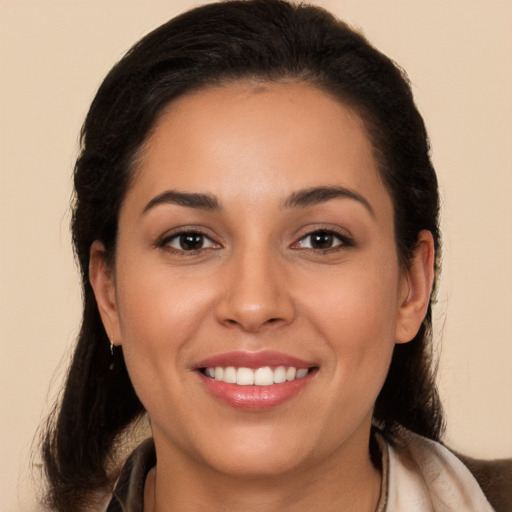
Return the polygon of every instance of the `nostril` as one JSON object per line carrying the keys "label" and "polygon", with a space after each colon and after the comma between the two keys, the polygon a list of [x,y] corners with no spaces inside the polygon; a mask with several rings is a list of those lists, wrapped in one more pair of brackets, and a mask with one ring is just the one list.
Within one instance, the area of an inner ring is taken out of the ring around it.
{"label": "nostril", "polygon": [[217,320],[226,327],[235,328],[240,328],[246,331],[254,332],[262,328],[276,328],[282,324],[286,324],[293,320],[294,314],[294,309],[288,296],[284,294],[280,295],[267,293],[263,294],[255,285],[243,287],[238,283],[234,290],[221,297],[215,309],[215,315]]}
{"label": "nostril", "polygon": [[[280,319],[276,317],[275,318],[271,318],[263,322],[263,324],[270,324],[274,323],[279,322]],[[237,320],[233,319],[226,319],[226,322],[230,324],[231,325],[236,325],[240,323]]]}
{"label": "nostril", "polygon": [[231,318],[225,318],[224,322],[226,326],[236,327],[237,326],[241,327],[247,330],[256,330],[268,326],[268,327],[277,325],[284,320],[278,317],[277,317],[273,317],[266,320],[260,321],[257,320],[251,323],[251,319],[241,319],[239,320]]}

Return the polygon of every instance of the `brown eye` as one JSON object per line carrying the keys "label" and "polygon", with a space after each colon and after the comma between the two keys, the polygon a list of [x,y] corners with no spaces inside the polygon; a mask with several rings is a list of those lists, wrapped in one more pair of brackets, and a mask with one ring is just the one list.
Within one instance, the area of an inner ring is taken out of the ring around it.
{"label": "brown eye", "polygon": [[202,248],[204,243],[204,236],[200,234],[196,233],[187,233],[179,236],[179,244],[181,249],[186,251],[197,250]]}
{"label": "brown eye", "polygon": [[352,245],[349,239],[333,231],[325,230],[318,230],[304,236],[296,243],[294,248],[324,251],[332,249],[348,247]]}
{"label": "brown eye", "polygon": [[310,235],[310,244],[313,249],[327,249],[332,247],[336,240],[332,233],[324,232],[318,232]]}
{"label": "brown eye", "polygon": [[163,241],[162,245],[170,248],[176,251],[185,252],[190,252],[199,251],[205,249],[217,248],[219,246],[203,233],[190,231],[192,232],[185,232],[179,233],[168,238]]}

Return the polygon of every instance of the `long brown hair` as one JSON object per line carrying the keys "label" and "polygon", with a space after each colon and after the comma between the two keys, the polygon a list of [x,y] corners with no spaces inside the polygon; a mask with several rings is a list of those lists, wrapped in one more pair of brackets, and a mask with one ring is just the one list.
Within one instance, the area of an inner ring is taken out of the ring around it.
{"label": "long brown hair", "polygon": [[[407,77],[391,60],[371,46],[363,36],[318,7],[298,5],[282,0],[236,0],[205,5],[178,16],[144,37],[115,65],[102,84],[92,104],[81,133],[81,152],[75,167],[72,229],[74,248],[81,272],[83,291],[83,320],[62,396],[48,422],[43,442],[43,453],[49,485],[47,503],[52,510],[78,512],[100,492],[109,492],[119,471],[112,462],[117,439],[145,412],[128,378],[121,347],[112,356],[88,276],[89,250],[94,240],[101,240],[112,260],[115,250],[119,208],[129,186],[137,154],[165,105],[187,91],[240,78],[255,78],[269,80],[298,79],[315,85],[355,108],[364,120],[379,162],[380,172],[394,203],[396,242],[401,263],[407,266],[420,230],[429,229],[439,252],[438,208],[439,204],[436,176],[430,160],[428,139],[423,121],[415,106]],[[396,346],[387,379],[375,405],[374,420],[390,440],[403,427],[435,440],[439,439],[443,425],[443,416],[432,368],[431,341],[431,306],[417,335],[412,342]]]}

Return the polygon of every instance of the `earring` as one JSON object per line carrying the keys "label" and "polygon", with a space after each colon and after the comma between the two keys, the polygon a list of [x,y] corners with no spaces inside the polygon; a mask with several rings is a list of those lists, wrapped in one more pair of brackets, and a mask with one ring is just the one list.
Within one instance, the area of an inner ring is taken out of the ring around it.
{"label": "earring", "polygon": [[109,371],[111,371],[113,370],[115,366],[114,351],[114,345],[111,337],[110,339],[110,356]]}

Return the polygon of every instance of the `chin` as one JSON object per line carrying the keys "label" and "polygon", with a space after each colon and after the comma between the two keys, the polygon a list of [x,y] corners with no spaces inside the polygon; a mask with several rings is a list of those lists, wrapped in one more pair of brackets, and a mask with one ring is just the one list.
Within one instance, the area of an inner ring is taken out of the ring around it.
{"label": "chin", "polygon": [[229,453],[224,456],[222,460],[216,458],[210,465],[214,470],[227,476],[248,479],[262,479],[283,477],[299,471],[304,461],[294,453],[287,450],[280,450],[276,448],[270,452],[253,449],[242,452],[238,449],[236,453]]}
{"label": "chin", "polygon": [[263,478],[283,476],[297,472],[303,464],[307,464],[317,444],[312,440],[308,442],[307,437],[296,432],[290,433],[289,429],[273,425],[263,427],[233,428],[223,436],[215,436],[215,441],[203,453],[203,458],[208,466],[221,473],[227,475],[248,478]]}

